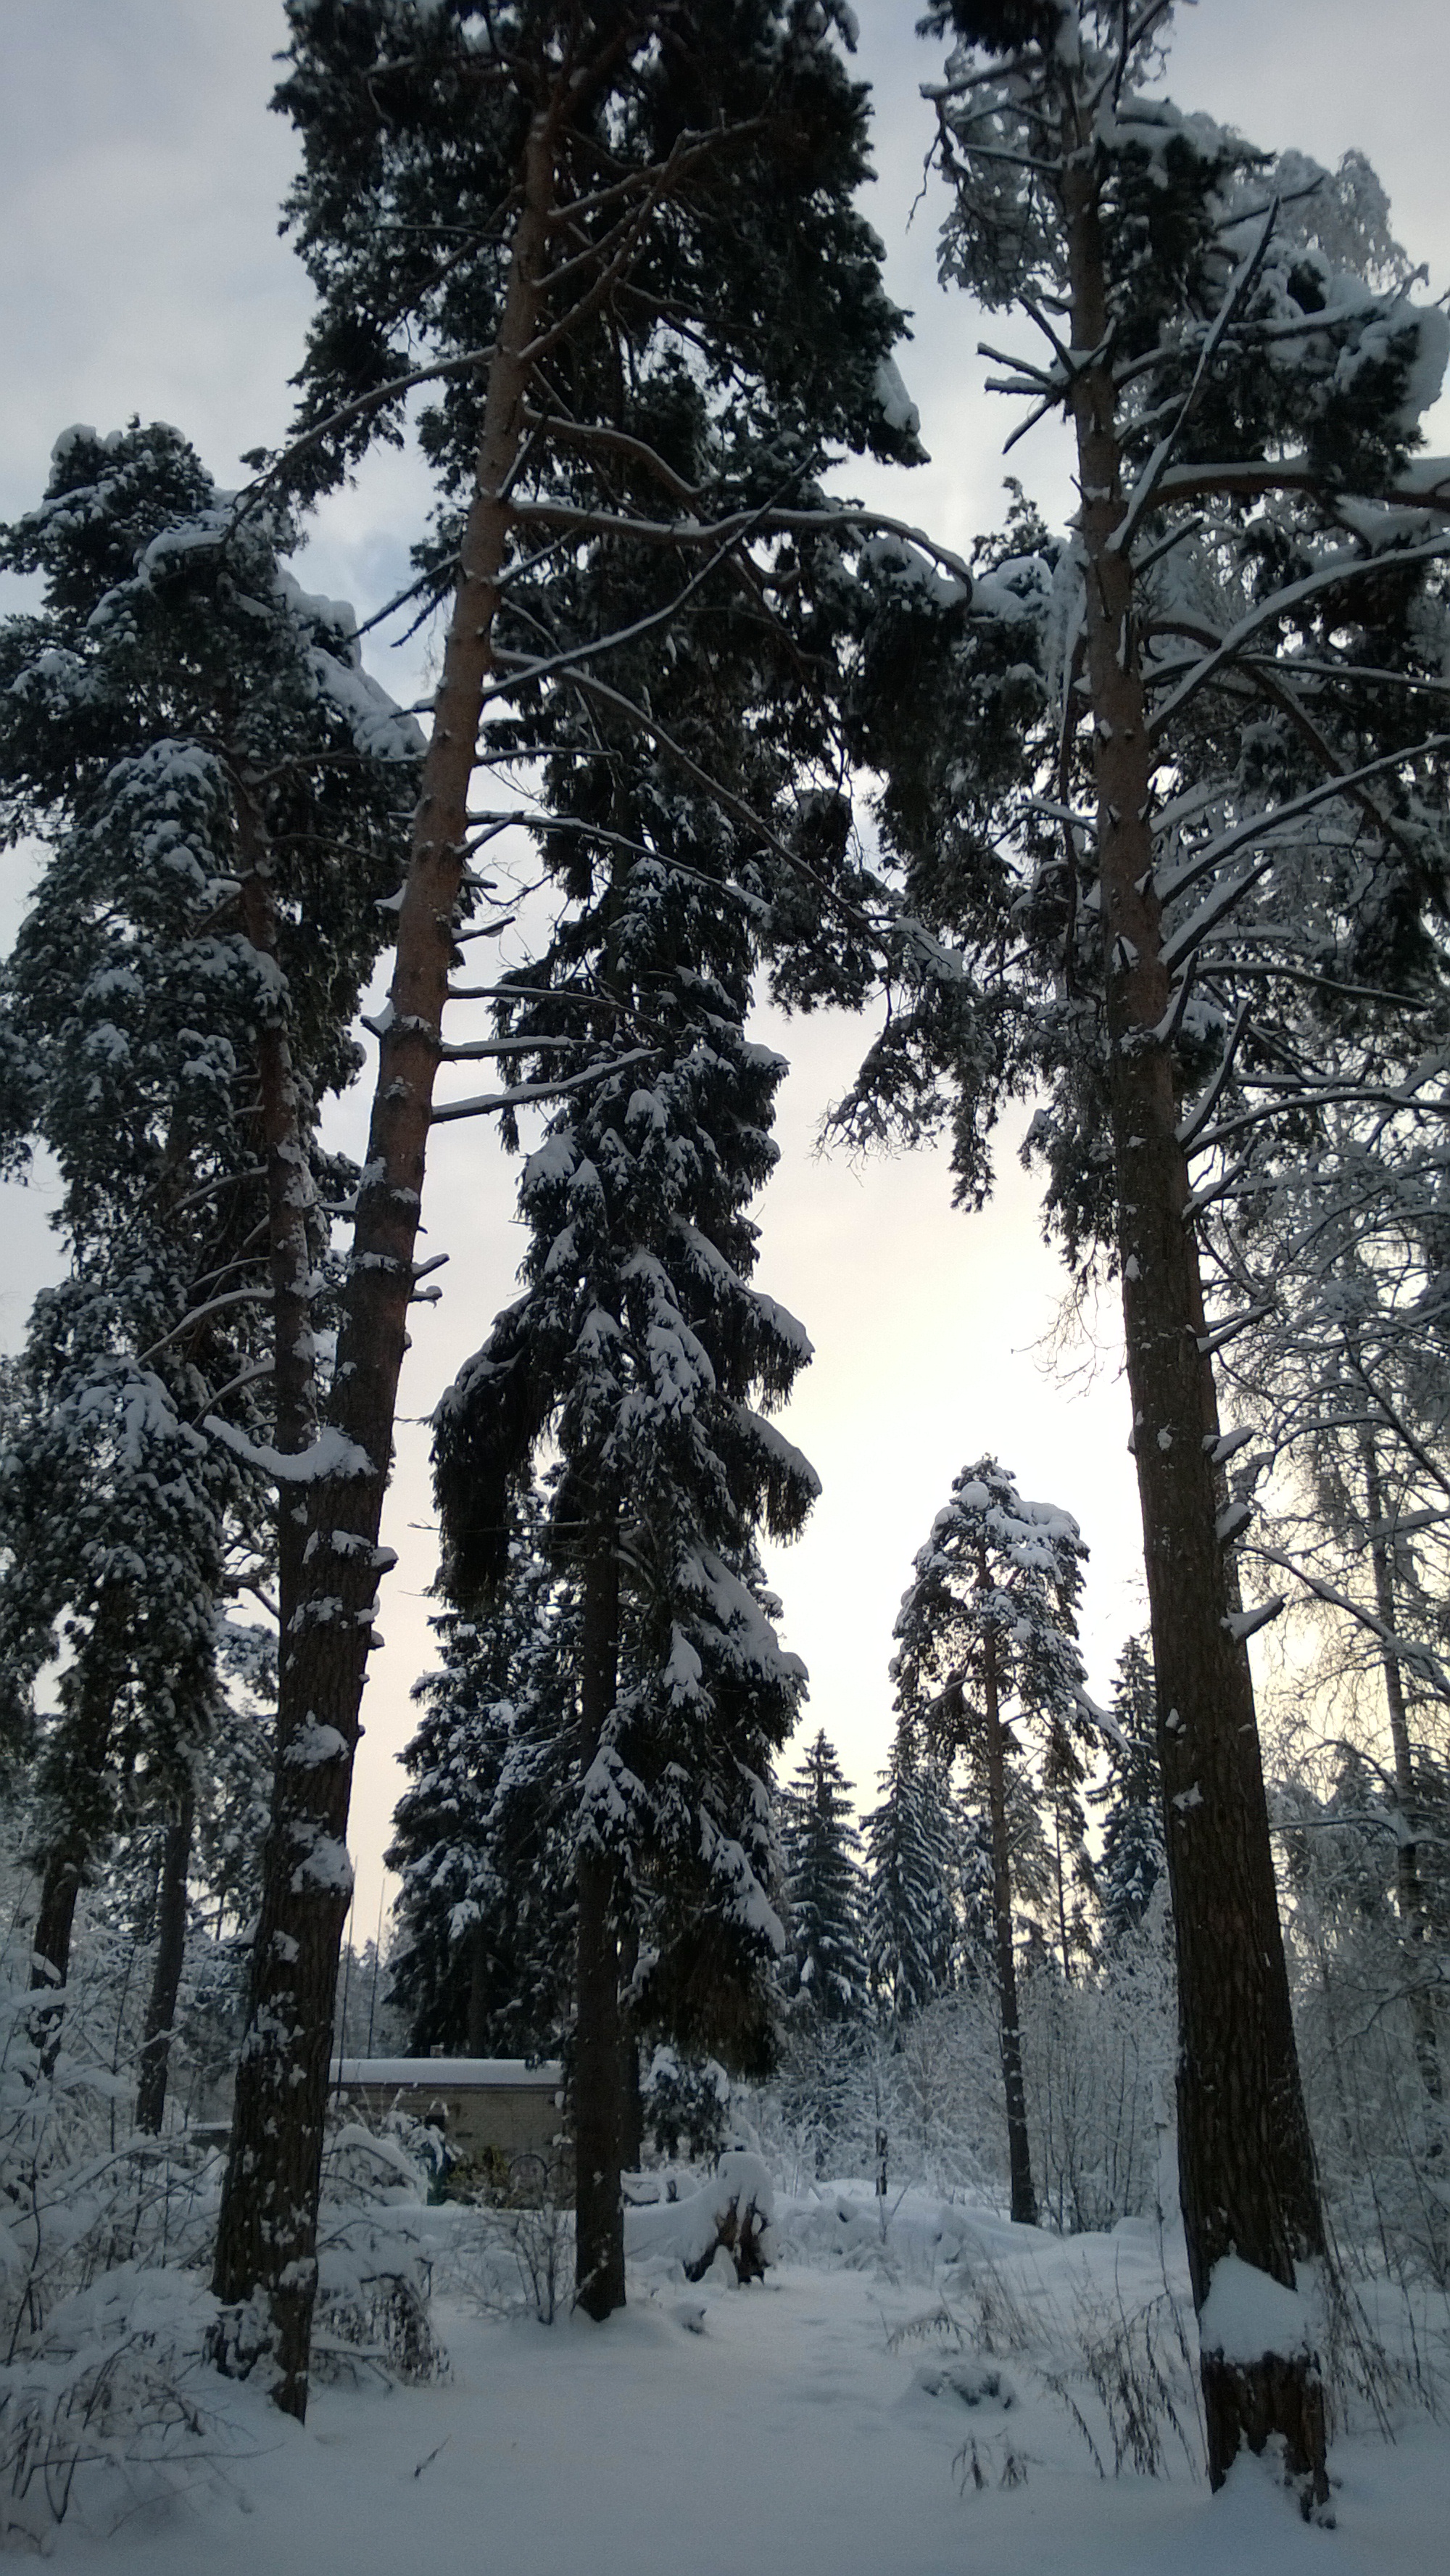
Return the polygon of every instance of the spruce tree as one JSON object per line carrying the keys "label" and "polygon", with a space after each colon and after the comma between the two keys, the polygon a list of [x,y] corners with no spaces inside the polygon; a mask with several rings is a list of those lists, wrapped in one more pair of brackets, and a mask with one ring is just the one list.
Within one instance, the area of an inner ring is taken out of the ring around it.
{"label": "spruce tree", "polygon": [[756,1241],[747,1206],[775,1158],[768,1128],[782,1061],[744,1038],[752,947],[736,907],[711,899],[728,843],[710,803],[622,770],[592,831],[602,845],[598,896],[567,954],[536,970],[537,986],[591,1053],[596,1077],[554,1109],[544,1142],[526,1163],[519,1198],[530,1232],[525,1295],[503,1314],[440,1408],[436,1446],[448,1589],[463,1603],[493,1599],[508,1585],[511,1509],[547,1439],[561,1461],[548,1512],[548,1546],[575,1591],[580,1645],[574,1880],[578,1958],[575,2065],[578,2256],[586,2300],[605,2314],[624,2294],[619,2188],[622,2100],[621,1939],[639,1949],[632,2008],[638,2027],[759,2069],[770,2053],[769,1967],[782,1935],[770,1899],[770,1766],[794,1719],[804,1674],[774,1638],[752,1549],[757,1524],[789,1536],[817,1491],[813,1473],[752,1402],[779,1403],[810,1350],[799,1325],[750,1284]]}
{"label": "spruce tree", "polygon": [[1108,1937],[1119,1941],[1142,1924],[1165,1868],[1163,1816],[1156,1699],[1150,1646],[1143,1638],[1129,1638],[1119,1659],[1110,1710],[1118,1734],[1106,1740],[1106,1776],[1090,1796],[1103,1810],[1102,1859],[1097,1878]]}
{"label": "spruce tree", "polygon": [[1041,1796],[1050,1854],[1053,1929],[1064,1982],[1072,1983],[1074,1959],[1090,1966],[1094,1950],[1092,1919],[1097,1897],[1096,1874],[1087,1847],[1087,1816],[1082,1794],[1088,1771],[1079,1742],[1065,1720],[1059,1719],[1050,1729],[1040,1767]]}
{"label": "spruce tree", "polygon": [[390,1998],[409,2012],[415,2053],[542,2056],[557,2051],[566,2022],[573,1924],[567,1820],[570,1801],[567,1746],[576,1709],[569,1662],[574,1633],[556,1574],[539,1551],[540,1533],[525,1520],[495,1612],[479,1621],[445,1610],[434,1622],[443,1661],[413,1691],[424,1715],[402,1759],[413,1782],[398,1803],[387,1861],[402,1877],[390,1963]]}
{"label": "spruce tree", "polygon": [[828,2174],[843,2143],[848,2147],[857,2112],[870,2006],[870,1987],[864,1940],[865,1883],[858,1856],[860,1836],[851,1818],[850,1790],[823,1730],[806,1748],[792,1782],[780,1795],[780,1834],[785,1910],[792,1950],[785,1981],[785,2045],[782,2098],[790,2124],[809,2140],[817,2178]]}
{"label": "spruce tree", "polygon": [[794,1945],[798,1996],[811,2022],[848,2025],[860,2022],[866,2013],[871,1985],[863,1938],[864,1884],[858,1853],[861,1836],[853,1821],[850,1789],[823,1729],[806,1748],[782,1803],[781,1838],[790,1926]]}
{"label": "spruce tree", "polygon": [[981,1787],[991,1831],[994,1945],[1013,2219],[1037,2224],[1023,2077],[1014,1934],[1014,1878],[1009,1816],[1009,1775],[1019,1748],[1018,1730],[1035,1730],[1046,1750],[1082,1727],[1084,1704],[1074,1616],[1086,1550],[1074,1519],[1056,1506],[1024,1500],[995,1459],[986,1456],[961,1471],[917,1561],[895,1625],[900,1648],[891,1668],[903,1714],[945,1749],[966,1754]]}
{"label": "spruce tree", "polygon": [[867,1887],[864,1910],[864,1947],[872,1991],[879,2009],[891,2022],[903,2022],[953,1985],[956,1976],[957,1928],[954,1905],[954,1879],[959,1875],[958,1821],[949,1775],[922,1747],[920,1730],[899,1715],[887,1766],[880,1776],[881,1802],[865,1820]]}

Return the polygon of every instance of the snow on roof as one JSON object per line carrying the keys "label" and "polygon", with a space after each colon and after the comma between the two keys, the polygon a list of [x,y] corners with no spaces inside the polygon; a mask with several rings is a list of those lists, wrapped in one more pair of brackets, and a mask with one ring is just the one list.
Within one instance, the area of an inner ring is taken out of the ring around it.
{"label": "snow on roof", "polygon": [[332,2085],[388,2086],[436,2091],[514,2087],[555,2091],[562,2083],[562,2069],[557,2061],[530,2064],[523,2060],[456,2057],[389,2058],[332,2060],[329,2080]]}

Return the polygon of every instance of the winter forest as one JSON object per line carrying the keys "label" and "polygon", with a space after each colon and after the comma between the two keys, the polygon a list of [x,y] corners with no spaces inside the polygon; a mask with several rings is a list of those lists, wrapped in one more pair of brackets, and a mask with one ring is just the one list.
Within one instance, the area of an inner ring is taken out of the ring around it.
{"label": "winter forest", "polygon": [[522,2576],[1084,2570],[1407,2570],[1437,2563],[1450,2499],[1450,253],[1438,181],[1447,37],[1424,0],[1263,0],[519,0],[74,0],[12,0],[5,193],[15,369],[0,439],[0,1193],[0,2541],[111,2576],[509,2562]]}

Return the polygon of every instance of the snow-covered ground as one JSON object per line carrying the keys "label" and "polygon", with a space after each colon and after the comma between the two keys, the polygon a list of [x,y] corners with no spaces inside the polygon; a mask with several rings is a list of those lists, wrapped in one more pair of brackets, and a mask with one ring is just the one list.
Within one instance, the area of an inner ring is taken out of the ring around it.
{"label": "snow-covered ground", "polygon": [[[1013,2576],[1300,2576],[1421,2576],[1445,2563],[1450,2520],[1450,2438],[1421,2414],[1402,2413],[1394,2444],[1360,2431],[1335,2446],[1337,2529],[1308,2528],[1259,2463],[1246,2463],[1222,2498],[1211,2499],[1167,2424],[1163,2476],[1114,2475],[1110,2425],[1085,2365],[1085,2350],[1148,2308],[1165,2385],[1192,2410],[1156,2230],[1131,2221],[1111,2235],[1063,2240],[1014,2227],[980,2209],[907,2195],[882,2246],[874,2205],[857,2184],[782,2206],[779,2259],[762,2285],[729,2286],[724,2259],[696,2286],[658,2249],[631,2263],[630,2307],[602,2328],[564,2314],[552,2325],[489,2313],[456,2290],[438,2302],[452,2373],[433,2386],[321,2388],[301,2430],[245,2389],[228,2395],[247,2454],[164,2506],[81,2487],[52,2562],[87,2576],[455,2576],[951,2576],[1010,2567]],[[1069,2399],[1104,2452],[1106,2476],[1095,2469]]]}

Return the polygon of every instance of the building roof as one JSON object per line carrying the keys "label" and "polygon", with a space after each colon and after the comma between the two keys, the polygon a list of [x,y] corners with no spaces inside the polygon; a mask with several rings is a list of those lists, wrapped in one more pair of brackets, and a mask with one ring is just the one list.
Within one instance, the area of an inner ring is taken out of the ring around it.
{"label": "building roof", "polygon": [[507,2089],[555,2092],[562,2084],[562,2068],[558,2061],[531,2064],[523,2060],[457,2057],[400,2057],[332,2060],[329,2081],[332,2086],[388,2087],[429,2092]]}

